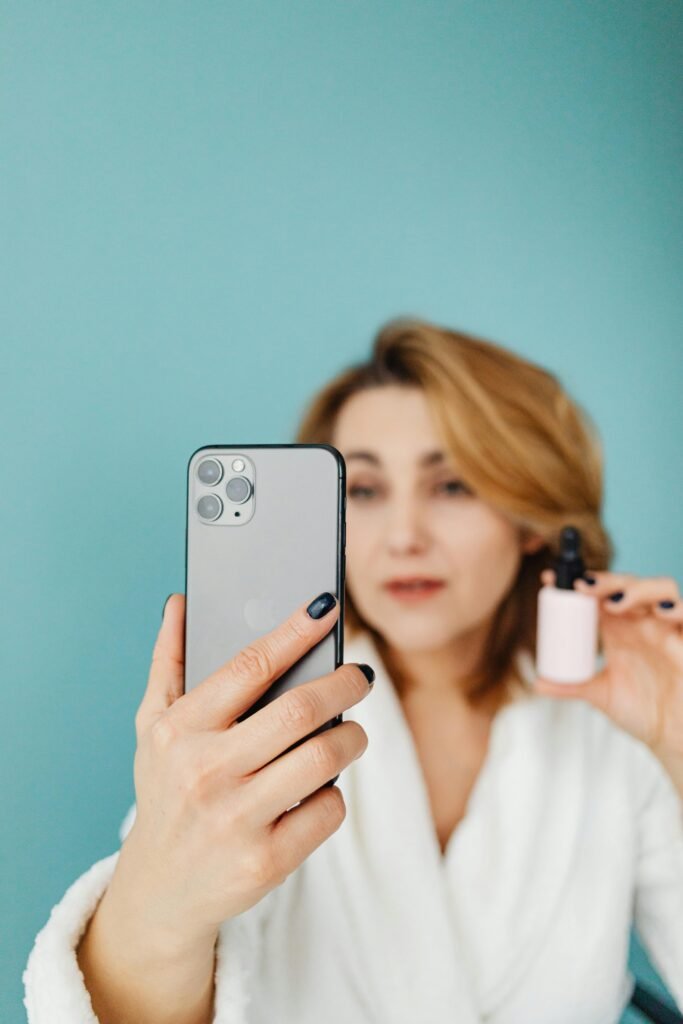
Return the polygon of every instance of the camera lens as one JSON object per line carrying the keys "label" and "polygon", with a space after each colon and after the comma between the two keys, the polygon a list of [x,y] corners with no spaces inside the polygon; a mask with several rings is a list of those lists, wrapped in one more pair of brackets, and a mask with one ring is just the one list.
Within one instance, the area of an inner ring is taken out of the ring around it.
{"label": "camera lens", "polygon": [[207,458],[200,463],[197,470],[197,476],[202,483],[209,485],[214,485],[220,482],[223,474],[223,469],[221,463],[212,458]]}
{"label": "camera lens", "polygon": [[241,503],[245,502],[250,496],[252,488],[251,483],[246,477],[237,476],[230,479],[226,485],[226,493],[228,497],[232,502]]}
{"label": "camera lens", "polygon": [[209,494],[202,497],[197,504],[197,511],[201,518],[208,521],[212,521],[218,518],[222,512],[223,506],[221,499],[217,495]]}

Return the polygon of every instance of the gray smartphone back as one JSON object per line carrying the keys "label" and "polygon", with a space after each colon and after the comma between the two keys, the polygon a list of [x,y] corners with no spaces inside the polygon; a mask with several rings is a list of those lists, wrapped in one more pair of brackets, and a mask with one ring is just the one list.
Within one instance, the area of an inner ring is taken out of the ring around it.
{"label": "gray smartphone back", "polygon": [[332,445],[219,445],[202,447],[192,454],[187,468],[185,691],[191,690],[251,641],[271,631],[302,605],[327,590],[342,602],[337,624],[317,645],[290,667],[242,717],[246,717],[287,689],[333,671],[343,662],[344,529],[346,491],[344,459]]}

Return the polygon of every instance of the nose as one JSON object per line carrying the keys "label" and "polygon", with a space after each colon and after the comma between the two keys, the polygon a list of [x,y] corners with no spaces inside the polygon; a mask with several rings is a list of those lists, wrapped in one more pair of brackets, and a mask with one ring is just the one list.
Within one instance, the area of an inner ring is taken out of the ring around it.
{"label": "nose", "polygon": [[385,526],[385,541],[388,551],[394,555],[402,555],[422,552],[428,545],[427,526],[418,501],[407,498],[392,500],[387,510],[387,518]]}

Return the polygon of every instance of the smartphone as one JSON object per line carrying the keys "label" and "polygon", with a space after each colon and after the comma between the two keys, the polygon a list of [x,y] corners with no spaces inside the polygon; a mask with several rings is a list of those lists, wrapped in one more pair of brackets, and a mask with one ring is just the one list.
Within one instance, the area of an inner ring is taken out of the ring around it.
{"label": "smartphone", "polygon": [[[343,661],[346,475],[345,461],[338,449],[326,444],[255,444],[247,445],[206,445],[193,452],[187,466],[185,673],[185,693],[193,688],[249,643],[272,630],[302,604],[329,590],[340,602],[340,613],[334,627],[309,651],[281,675],[259,699],[239,717],[240,722],[292,687],[334,671]],[[342,721],[341,713],[287,749]]]}

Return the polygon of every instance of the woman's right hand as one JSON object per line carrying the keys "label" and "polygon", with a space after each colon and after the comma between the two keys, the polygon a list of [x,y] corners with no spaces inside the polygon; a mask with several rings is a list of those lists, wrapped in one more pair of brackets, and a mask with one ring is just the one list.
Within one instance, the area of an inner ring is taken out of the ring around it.
{"label": "woman's right hand", "polygon": [[368,695],[370,686],[364,672],[355,664],[342,665],[330,674],[292,688],[239,723],[237,719],[292,665],[329,632],[339,615],[339,602],[319,620],[309,617],[304,604],[274,630],[251,643],[185,695],[183,691],[185,597],[174,593],[168,600],[154,650],[147,688],[135,718],[137,741],[134,768],[137,807],[135,821],[123,845],[111,884],[144,919],[147,929],[183,944],[216,936],[221,922],[250,908],[282,881],[343,823],[346,809],[340,788],[324,785],[364,752],[369,741],[361,725],[350,719],[288,748]]}

